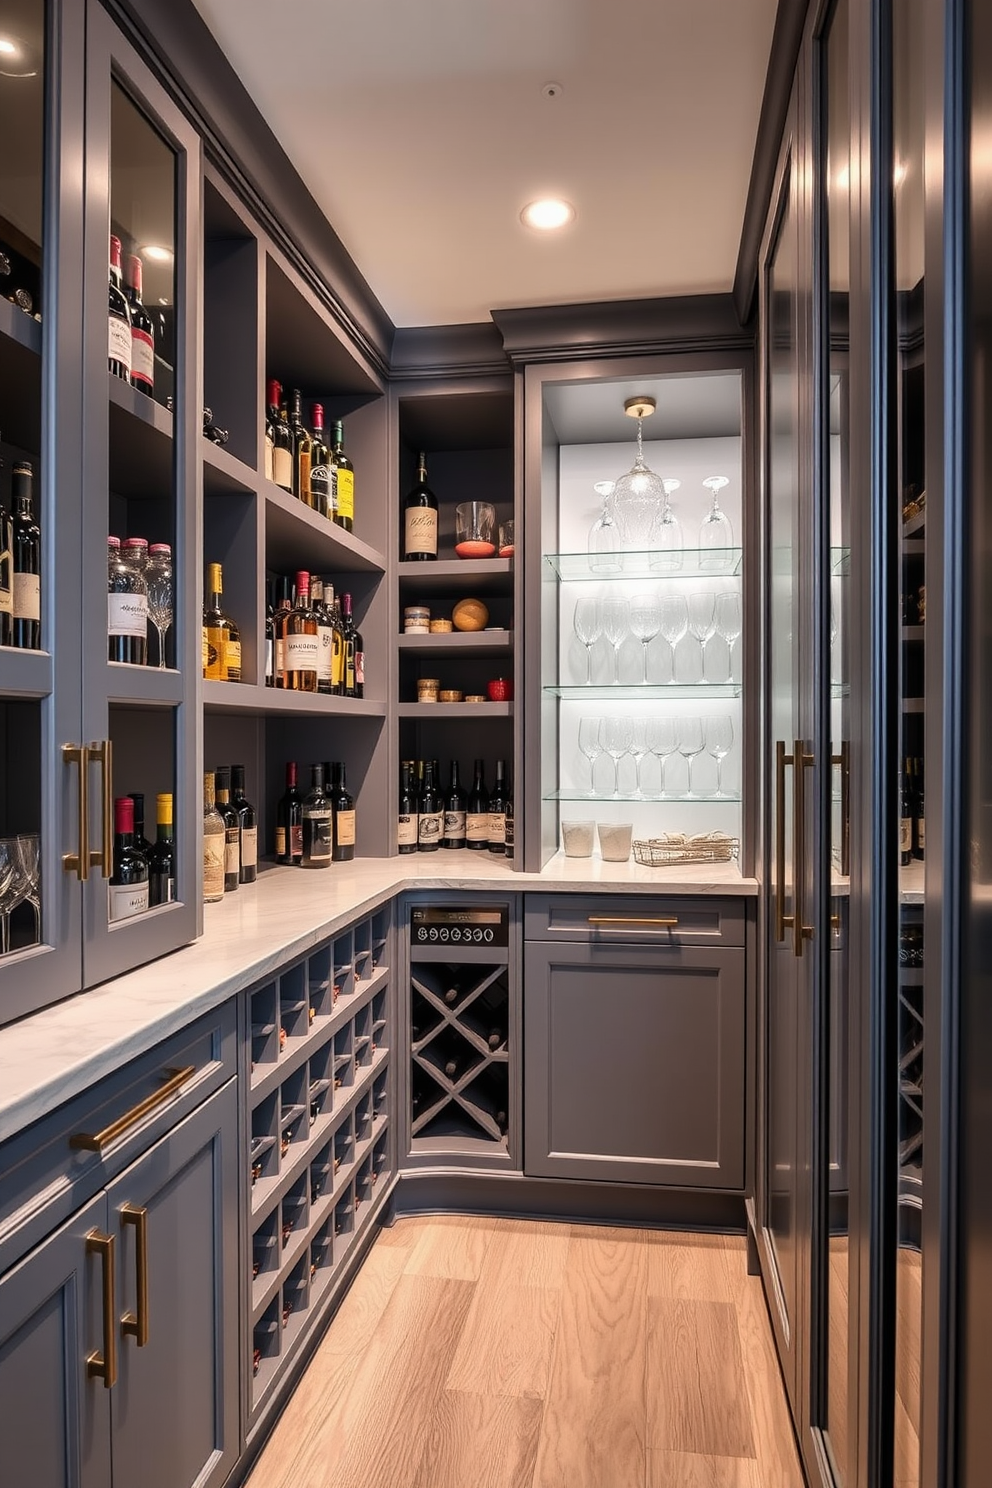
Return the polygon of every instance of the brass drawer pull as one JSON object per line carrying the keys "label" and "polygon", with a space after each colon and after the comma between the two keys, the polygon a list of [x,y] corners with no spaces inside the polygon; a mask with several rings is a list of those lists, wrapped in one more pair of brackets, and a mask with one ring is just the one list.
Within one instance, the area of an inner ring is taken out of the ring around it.
{"label": "brass drawer pull", "polygon": [[78,1133],[70,1138],[69,1144],[72,1149],[102,1153],[103,1149],[108,1146],[144,1117],[168,1100],[195,1072],[195,1066],[188,1066],[171,1072],[169,1077],[159,1089],[146,1097],[125,1114],[96,1134]]}
{"label": "brass drawer pull", "polygon": [[589,925],[638,925],[671,928],[677,927],[679,922],[677,917],[652,918],[648,917],[600,916],[588,916]]}
{"label": "brass drawer pull", "polygon": [[121,1330],[123,1335],[135,1336],[137,1347],[143,1347],[148,1343],[149,1333],[148,1306],[147,1208],[125,1204],[120,1211],[121,1226],[130,1225],[135,1228],[136,1311],[123,1314],[121,1318]]}
{"label": "brass drawer pull", "polygon": [[94,1352],[87,1356],[87,1376],[103,1378],[105,1389],[111,1389],[117,1380],[117,1363],[114,1309],[115,1288],[114,1271],[115,1239],[113,1235],[105,1235],[94,1229],[86,1237],[86,1253],[99,1255],[101,1261],[103,1294],[103,1354]]}

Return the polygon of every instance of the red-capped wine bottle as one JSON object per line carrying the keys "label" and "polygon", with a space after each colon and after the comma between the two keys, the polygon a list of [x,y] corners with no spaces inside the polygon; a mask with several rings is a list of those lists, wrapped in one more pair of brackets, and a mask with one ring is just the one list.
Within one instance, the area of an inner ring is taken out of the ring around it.
{"label": "red-capped wine bottle", "polygon": [[114,800],[114,813],[115,831],[113,845],[113,866],[108,888],[109,919],[113,922],[144,912],[149,906],[149,869],[147,860],[136,844],[134,834],[133,800],[129,797],[121,797]]}
{"label": "red-capped wine bottle", "polygon": [[154,396],[154,328],[152,319],[142,303],[142,260],[136,255],[130,255],[127,262],[126,291],[131,317],[131,385],[148,396]]}
{"label": "red-capped wine bottle", "polygon": [[298,865],[302,856],[302,800],[297,783],[297,766],[294,761],[286,764],[286,789],[277,806],[276,827],[276,854],[278,862],[285,865]]}
{"label": "red-capped wine bottle", "polygon": [[12,533],[12,592],[13,620],[12,641],[14,646],[26,649],[39,649],[41,644],[41,550],[41,533],[33,513],[33,472],[30,462],[18,462],[13,468],[11,529]]}

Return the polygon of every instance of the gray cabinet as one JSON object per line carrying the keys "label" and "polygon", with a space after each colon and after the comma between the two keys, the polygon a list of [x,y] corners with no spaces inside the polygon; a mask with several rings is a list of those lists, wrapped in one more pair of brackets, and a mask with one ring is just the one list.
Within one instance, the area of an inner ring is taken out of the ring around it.
{"label": "gray cabinet", "polygon": [[224,1480],[237,1458],[239,1446],[237,1363],[237,1171],[234,1155],[237,1132],[236,1086],[231,1079],[0,1279],[0,1437],[4,1442],[4,1477],[44,1488],[166,1488],[207,1488]]}
{"label": "gray cabinet", "polygon": [[735,1190],[743,1188],[745,1169],[745,955],[743,947],[713,948],[679,943],[670,930],[642,944],[594,931],[574,940],[527,941],[524,959],[524,1047],[525,1171],[531,1175]]}

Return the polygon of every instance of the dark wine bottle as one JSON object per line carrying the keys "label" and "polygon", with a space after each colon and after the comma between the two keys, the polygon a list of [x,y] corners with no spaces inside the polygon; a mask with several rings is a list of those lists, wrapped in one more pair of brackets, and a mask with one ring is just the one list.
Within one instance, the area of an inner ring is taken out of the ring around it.
{"label": "dark wine bottle", "polygon": [[269,412],[273,431],[272,475],[273,482],[292,495],[293,489],[293,476],[294,454],[293,440],[285,410],[281,406],[282,388],[277,379],[270,379],[268,385]]}
{"label": "dark wine bottle", "polygon": [[145,820],[144,793],[133,791],[129,793],[133,803],[134,840],[136,846],[148,859],[152,850],[152,844],[145,835]]}
{"label": "dark wine bottle", "polygon": [[438,503],[435,495],[428,485],[425,455],[422,451],[418,459],[417,482],[405,497],[403,505],[403,546],[402,557],[404,561],[428,561],[437,559],[438,545]]}
{"label": "dark wine bottle", "polygon": [[355,856],[356,838],[356,812],[353,798],[347,789],[346,780],[346,764],[340,761],[336,766],[331,798],[333,813],[333,842],[332,859],[336,862],[353,860]]}
{"label": "dark wine bottle", "polygon": [[302,856],[302,801],[297,784],[297,766],[294,761],[286,764],[286,789],[277,806],[276,821],[276,856],[279,863],[285,865],[298,865]]}
{"label": "dark wine bottle", "polygon": [[230,771],[227,766],[215,770],[215,806],[225,824],[225,874],[224,883],[225,893],[234,891],[239,887],[240,875],[240,852],[238,815],[230,801]]}
{"label": "dark wine bottle", "polygon": [[311,790],[302,802],[302,853],[299,864],[306,868],[327,868],[332,861],[333,839],[333,806],[324,791],[324,765],[314,763],[311,767]]}
{"label": "dark wine bottle", "polygon": [[401,765],[401,777],[398,809],[397,846],[399,854],[415,853],[418,849],[418,805],[414,787],[414,769],[413,762],[405,761]]}
{"label": "dark wine bottle", "polygon": [[254,883],[257,878],[257,819],[254,806],[248,801],[245,791],[245,769],[243,765],[232,765],[231,770],[231,803],[238,817],[239,837],[239,881],[243,884]]}
{"label": "dark wine bottle", "polygon": [[173,818],[173,798],[171,794],[163,793],[156,796],[157,836],[148,856],[149,872],[149,901],[151,906],[173,902],[176,897],[176,863]]}
{"label": "dark wine bottle", "polygon": [[900,829],[900,862],[902,866],[908,866],[912,860],[913,824],[913,814],[910,778],[910,760],[904,760],[901,788]]}
{"label": "dark wine bottle", "polygon": [[505,818],[507,790],[505,761],[496,760],[494,786],[490,798],[488,818],[488,851],[496,855],[505,855]]}
{"label": "dark wine bottle", "polygon": [[12,565],[13,645],[25,649],[40,649],[41,572],[40,529],[33,515],[33,471],[30,462],[19,462],[13,466],[12,503]]}
{"label": "dark wine bottle", "polygon": [[489,796],[484,783],[484,763],[482,759],[476,759],[474,763],[474,780],[468,801],[466,824],[466,846],[473,850],[487,850],[489,843]]}
{"label": "dark wine bottle", "polygon": [[443,803],[441,795],[437,787],[434,761],[426,761],[425,766],[423,783],[418,804],[418,850],[422,852],[437,851],[441,843],[443,827]]}
{"label": "dark wine bottle", "polygon": [[143,912],[149,908],[149,868],[145,856],[137,847],[134,840],[133,802],[130,797],[121,797],[114,800],[115,835],[113,843],[112,872],[109,882],[109,918],[112,922],[122,920]]}
{"label": "dark wine bottle", "polygon": [[310,485],[313,509],[329,520],[333,520],[333,480],[332,476],[333,454],[325,440],[324,427],[324,410],[322,404],[314,403],[311,409],[312,437]]}
{"label": "dark wine bottle", "polygon": [[460,849],[466,845],[466,821],[467,817],[466,796],[460,785],[458,760],[452,760],[450,784],[445,800],[443,837],[442,844],[446,849]]}
{"label": "dark wine bottle", "polygon": [[110,374],[128,383],[131,379],[132,338],[130,308],[122,286],[121,257],[121,243],[119,237],[111,236],[110,241],[108,365]]}
{"label": "dark wine bottle", "polygon": [[127,262],[126,291],[131,320],[131,367],[130,380],[133,387],[149,396],[154,395],[154,328],[152,319],[142,302],[142,260],[136,255],[130,255]]}
{"label": "dark wine bottle", "polygon": [[918,757],[915,761],[915,787],[913,837],[913,857],[921,861],[925,859],[925,794],[924,761]]}
{"label": "dark wine bottle", "polygon": [[300,390],[294,389],[291,395],[289,420],[290,430],[293,440],[293,490],[295,495],[308,506],[313,507],[313,500],[310,477],[312,448],[312,438],[302,421],[302,400]]}
{"label": "dark wine bottle", "polygon": [[356,668],[356,644],[358,636],[352,613],[352,597],[348,592],[341,595],[341,610],[344,652],[344,695],[353,698],[362,695],[357,691]]}
{"label": "dark wine bottle", "polygon": [[13,536],[11,515],[8,509],[0,503],[0,646],[11,646],[13,642]]}
{"label": "dark wine bottle", "polygon": [[347,531],[352,532],[355,506],[355,473],[353,464],[344,451],[343,432],[343,422],[337,419],[334,426],[333,467],[334,471],[334,521]]}

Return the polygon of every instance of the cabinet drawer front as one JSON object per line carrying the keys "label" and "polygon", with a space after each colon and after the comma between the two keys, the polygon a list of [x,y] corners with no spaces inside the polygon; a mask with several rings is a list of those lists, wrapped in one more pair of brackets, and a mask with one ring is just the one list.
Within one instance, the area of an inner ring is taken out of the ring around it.
{"label": "cabinet drawer front", "polygon": [[525,939],[545,941],[579,941],[605,945],[628,944],[744,946],[745,907],[742,901],[704,897],[625,895],[604,894],[595,896],[559,895],[541,896],[527,895],[525,909]]}

